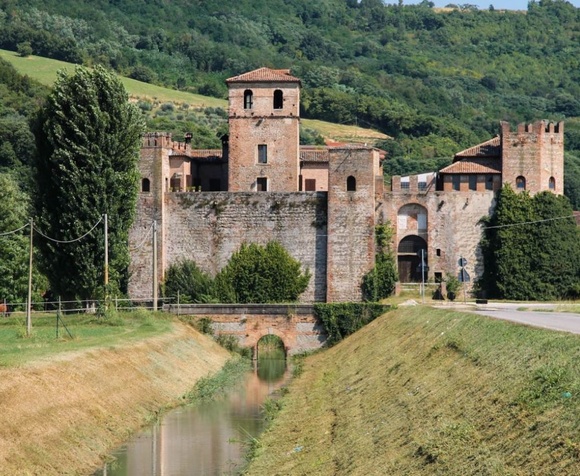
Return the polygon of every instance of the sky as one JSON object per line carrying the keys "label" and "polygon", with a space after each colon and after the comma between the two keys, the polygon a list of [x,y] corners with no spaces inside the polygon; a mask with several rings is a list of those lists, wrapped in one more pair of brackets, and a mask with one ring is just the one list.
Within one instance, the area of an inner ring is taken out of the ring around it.
{"label": "sky", "polygon": [[[436,7],[443,7],[451,3],[453,4],[462,5],[466,4],[477,5],[479,9],[488,9],[491,4],[497,9],[527,10],[528,0],[429,0],[434,2]],[[422,0],[404,0],[404,4],[408,5],[421,3]],[[580,0],[567,0],[576,7],[580,7]],[[397,2],[388,0],[384,3],[399,3]]]}

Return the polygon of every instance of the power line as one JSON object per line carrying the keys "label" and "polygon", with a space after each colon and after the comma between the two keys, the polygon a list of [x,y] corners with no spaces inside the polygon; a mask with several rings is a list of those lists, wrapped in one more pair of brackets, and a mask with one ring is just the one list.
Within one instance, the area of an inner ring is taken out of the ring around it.
{"label": "power line", "polygon": [[81,236],[77,238],[70,240],[58,240],[54,238],[52,238],[44,234],[39,230],[35,227],[34,229],[37,233],[46,239],[47,239],[56,243],[64,244],[68,244],[73,243],[77,241],[79,241],[87,236],[100,224],[103,219],[103,215],[101,215],[101,216],[95,225],[87,232]]}
{"label": "power line", "polygon": [[552,218],[533,221],[523,222],[510,224],[493,226],[486,227],[482,228],[485,230],[490,229],[503,228],[517,226],[532,224],[547,222],[551,221],[571,218],[575,218],[575,215],[570,215],[568,216],[558,217]]}
{"label": "power line", "polygon": [[13,234],[14,234],[24,229],[29,226],[29,222],[21,227],[15,230],[9,232],[1,233],[0,232],[0,236],[7,236]]}
{"label": "power line", "polygon": [[146,234],[140,244],[135,247],[131,248],[129,248],[129,251],[132,252],[139,250],[145,243],[149,237],[151,232],[153,228],[153,222],[151,222]]}

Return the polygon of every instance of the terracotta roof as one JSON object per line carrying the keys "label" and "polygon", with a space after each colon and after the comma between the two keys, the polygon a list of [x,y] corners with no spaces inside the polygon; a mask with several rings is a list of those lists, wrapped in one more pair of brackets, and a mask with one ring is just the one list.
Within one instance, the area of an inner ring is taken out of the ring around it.
{"label": "terracotta roof", "polygon": [[327,148],[314,148],[300,147],[300,160],[307,162],[329,162],[329,152]]}
{"label": "terracotta roof", "polygon": [[469,157],[500,157],[501,155],[500,137],[498,136],[492,139],[480,144],[467,149],[455,154],[455,158],[458,160],[462,158]]}
{"label": "terracotta roof", "polygon": [[260,82],[264,81],[283,82],[299,82],[301,80],[291,75],[289,69],[272,69],[265,67],[263,67],[237,76],[226,79],[226,83],[237,82]]}
{"label": "terracotta roof", "polygon": [[472,158],[458,161],[440,170],[440,173],[448,174],[467,173],[490,174],[497,174],[501,173],[501,162],[499,159],[481,158]]}
{"label": "terracotta roof", "polygon": [[193,149],[187,154],[191,157],[198,158],[213,157],[217,157],[221,158],[222,156],[222,149]]}

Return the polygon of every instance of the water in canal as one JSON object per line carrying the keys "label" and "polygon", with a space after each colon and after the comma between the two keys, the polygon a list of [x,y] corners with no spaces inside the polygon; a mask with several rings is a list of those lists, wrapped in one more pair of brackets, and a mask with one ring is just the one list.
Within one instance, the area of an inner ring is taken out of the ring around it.
{"label": "water in canal", "polygon": [[96,474],[107,476],[191,476],[235,475],[243,467],[245,446],[251,437],[257,437],[264,428],[264,420],[261,411],[261,406],[268,395],[281,386],[289,375],[284,357],[272,355],[272,358],[260,358],[252,371],[239,386],[222,399],[193,406],[187,406],[176,409],[164,416],[156,425],[142,431],[113,455],[116,459]]}

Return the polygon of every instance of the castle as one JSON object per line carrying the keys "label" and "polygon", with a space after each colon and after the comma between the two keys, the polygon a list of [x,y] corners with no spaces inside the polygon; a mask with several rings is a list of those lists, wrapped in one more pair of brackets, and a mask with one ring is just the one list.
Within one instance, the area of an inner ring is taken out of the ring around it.
{"label": "castle", "polygon": [[[192,259],[206,272],[216,274],[243,242],[266,243],[271,240],[279,241],[312,275],[309,287],[300,298],[304,302],[360,301],[362,277],[373,267],[375,258],[375,225],[389,221],[394,229],[394,245],[400,282],[419,282],[423,279],[443,280],[447,274],[458,275],[458,260],[463,259],[471,283],[483,273],[483,265],[479,245],[482,230],[479,221],[493,210],[495,192],[508,182],[515,190],[563,192],[563,125],[541,121],[511,130],[509,123],[502,123],[498,137],[455,154],[452,164],[439,171],[404,177],[393,177],[389,190],[385,190],[379,150],[361,145],[326,147],[299,146],[300,80],[285,70],[261,68],[227,80],[229,95],[229,136],[223,137],[221,150],[193,150],[188,136],[184,142],[174,142],[168,133],[148,133],[143,138],[139,166],[141,181],[136,218],[130,233],[131,260],[129,291],[131,298],[152,298],[153,272],[161,283],[168,266],[183,259]],[[154,221],[156,225],[156,254],[150,238]],[[421,269],[421,254],[427,266]]]}

